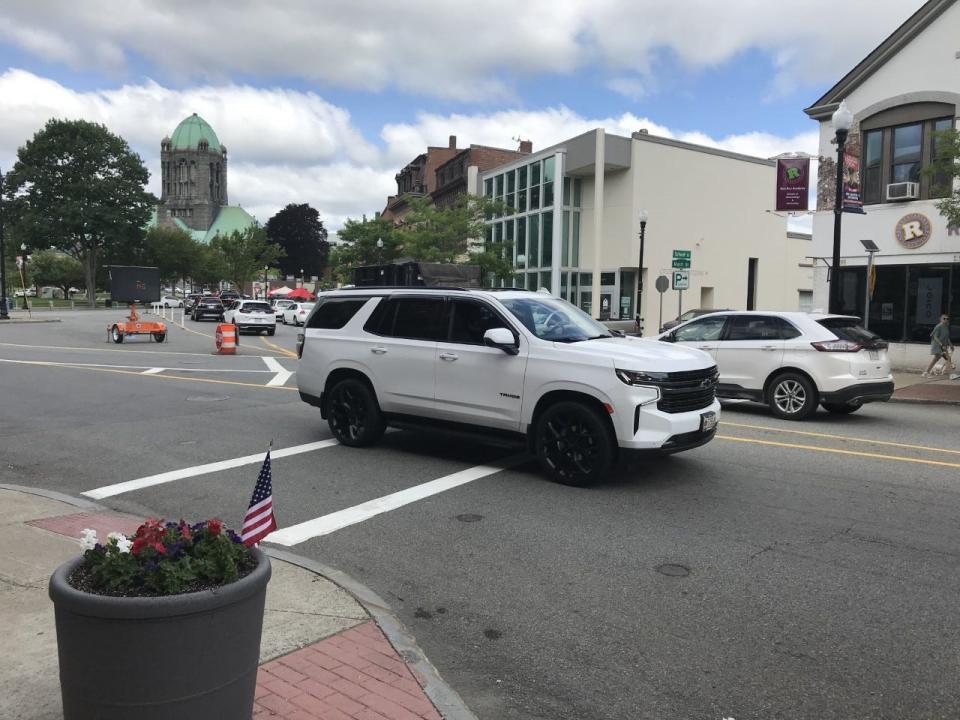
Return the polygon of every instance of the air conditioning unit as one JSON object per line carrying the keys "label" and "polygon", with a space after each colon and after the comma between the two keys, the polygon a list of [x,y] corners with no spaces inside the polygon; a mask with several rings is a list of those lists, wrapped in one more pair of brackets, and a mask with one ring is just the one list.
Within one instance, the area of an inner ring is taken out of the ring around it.
{"label": "air conditioning unit", "polygon": [[886,198],[889,201],[895,201],[919,199],[919,183],[913,182],[900,182],[898,183],[892,183],[887,185]]}

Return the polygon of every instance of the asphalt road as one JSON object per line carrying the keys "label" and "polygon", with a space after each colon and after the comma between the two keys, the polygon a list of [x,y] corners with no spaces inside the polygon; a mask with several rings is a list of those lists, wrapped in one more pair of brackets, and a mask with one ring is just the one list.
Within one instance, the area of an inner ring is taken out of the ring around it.
{"label": "asphalt road", "polygon": [[[762,408],[739,404],[725,407],[718,439],[693,452],[624,467],[604,485],[587,491],[548,483],[528,461],[367,518],[361,504],[503,459],[511,451],[407,432],[389,433],[376,448],[357,450],[331,445],[274,459],[275,502],[282,528],[323,518],[334,526],[287,549],[339,567],[387,598],[444,677],[483,720],[548,719],[699,718],[955,718],[960,716],[960,511],[958,489],[960,413],[957,408],[900,404],[872,405],[849,417],[820,415],[803,424],[776,421]],[[77,495],[123,482],[263,452],[271,438],[281,450],[331,438],[317,411],[299,401],[295,388],[294,328],[279,327],[275,338],[242,337],[238,357],[212,356],[214,322],[171,329],[168,342],[107,343],[106,325],[119,311],[61,313],[64,323],[0,326],[0,482],[41,487]],[[98,501],[122,510],[194,519],[214,515],[239,525],[259,467],[257,463],[193,475],[109,495]]]}

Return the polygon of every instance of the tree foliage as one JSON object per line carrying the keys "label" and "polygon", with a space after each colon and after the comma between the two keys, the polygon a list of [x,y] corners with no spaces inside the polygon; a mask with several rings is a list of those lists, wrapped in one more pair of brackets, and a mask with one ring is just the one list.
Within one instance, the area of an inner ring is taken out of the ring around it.
{"label": "tree foliage", "polygon": [[53,286],[62,290],[65,298],[70,298],[70,287],[82,287],[85,281],[83,266],[77,259],[54,250],[44,250],[33,254],[28,269],[33,284],[43,286]]}
{"label": "tree foliage", "polygon": [[158,267],[162,281],[175,281],[191,275],[199,260],[204,245],[193,238],[189,233],[178,227],[154,226],[147,230],[143,243],[143,251],[144,264]]}
{"label": "tree foliage", "polygon": [[266,227],[266,234],[271,243],[281,248],[285,254],[279,260],[279,267],[283,275],[298,275],[302,272],[310,276],[322,276],[327,266],[330,248],[327,238],[327,232],[317,210],[306,204],[289,204],[268,220]]}
{"label": "tree foliage", "polygon": [[228,235],[217,235],[211,242],[210,247],[217,259],[214,264],[219,264],[222,278],[227,279],[238,287],[262,275],[264,266],[273,265],[283,256],[284,250],[268,241],[265,229],[259,226],[252,226],[242,231],[235,231]]}
{"label": "tree foliage", "polygon": [[[352,268],[390,262],[400,257],[399,239],[394,233],[395,226],[391,221],[378,216],[372,219],[363,218],[359,220],[347,219],[344,226],[338,233],[339,243],[331,248],[330,259],[331,273],[335,280],[346,283],[352,282]],[[378,249],[377,240],[382,240],[383,247]]]}
{"label": "tree foliage", "polygon": [[110,132],[105,126],[81,120],[51,120],[17,152],[18,158],[5,183],[10,223],[14,231],[32,248],[54,247],[83,262],[88,301],[94,304],[97,270],[101,254],[112,243],[126,238],[146,225],[157,199],[145,190],[149,175],[140,157],[130,149],[126,141]]}
{"label": "tree foliage", "polygon": [[960,177],[960,131],[954,129],[940,132],[936,134],[936,145],[937,151],[931,167],[927,172],[930,176],[932,184],[946,196],[935,204],[937,208],[949,226],[960,226],[960,187],[956,182]]}

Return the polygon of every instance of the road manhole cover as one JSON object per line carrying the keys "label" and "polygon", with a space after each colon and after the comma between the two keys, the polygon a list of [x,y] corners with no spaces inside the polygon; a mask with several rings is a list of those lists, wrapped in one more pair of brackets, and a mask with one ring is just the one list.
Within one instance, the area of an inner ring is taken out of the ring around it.
{"label": "road manhole cover", "polygon": [[680,564],[671,564],[662,564],[655,567],[655,570],[659,573],[671,577],[687,577],[690,573],[690,569]]}
{"label": "road manhole cover", "polygon": [[227,400],[231,396],[223,395],[202,394],[200,395],[192,395],[187,397],[186,400],[190,402],[218,402]]}
{"label": "road manhole cover", "polygon": [[478,522],[483,519],[484,516],[477,514],[472,514],[469,513],[465,514],[460,514],[454,517],[459,521],[469,523]]}

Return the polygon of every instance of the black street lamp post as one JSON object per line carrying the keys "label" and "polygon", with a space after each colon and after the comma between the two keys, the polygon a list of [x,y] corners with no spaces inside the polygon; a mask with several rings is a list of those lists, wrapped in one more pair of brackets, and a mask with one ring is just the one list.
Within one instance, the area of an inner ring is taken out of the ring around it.
{"label": "black street lamp post", "polygon": [[638,335],[642,335],[643,330],[642,319],[640,315],[643,286],[643,270],[645,239],[645,229],[648,218],[648,214],[646,210],[639,210],[640,234],[640,244],[637,283],[637,295],[635,313],[635,326]]}
{"label": "black street lamp post", "polygon": [[835,130],[837,147],[836,182],[834,216],[834,229],[832,263],[829,273],[829,312],[839,314],[841,302],[839,275],[841,243],[841,222],[843,210],[843,191],[844,149],[848,134],[853,122],[853,116],[842,100],[832,117],[832,124]]}
{"label": "black street lamp post", "polygon": [[7,301],[7,291],[5,257],[5,237],[3,219],[3,201],[4,175],[0,171],[0,320],[9,320]]}
{"label": "black street lamp post", "polygon": [[29,310],[26,281],[27,273],[27,262],[29,257],[27,254],[27,247],[25,243],[21,243],[21,250],[22,254],[21,259],[21,276],[22,278],[24,310]]}
{"label": "black street lamp post", "polygon": [[264,269],[263,298],[265,300],[269,298],[268,272],[269,266],[264,266],[263,271]]}

